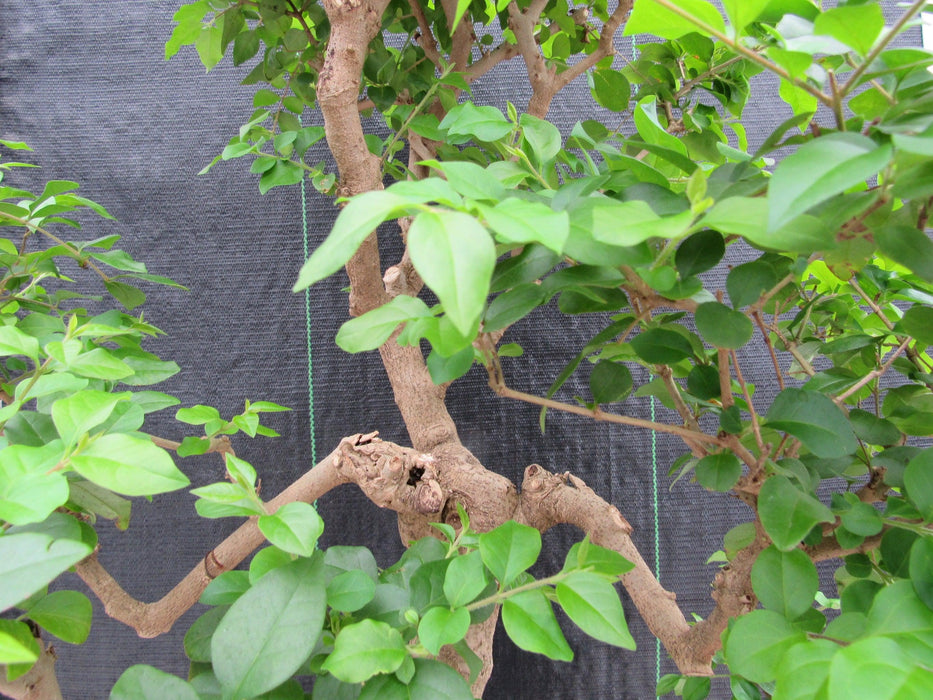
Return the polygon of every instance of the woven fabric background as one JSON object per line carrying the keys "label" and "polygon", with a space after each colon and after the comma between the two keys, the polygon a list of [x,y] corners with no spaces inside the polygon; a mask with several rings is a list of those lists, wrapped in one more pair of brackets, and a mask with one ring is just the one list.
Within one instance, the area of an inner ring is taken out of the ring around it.
{"label": "woven fabric background", "polygon": [[[223,62],[207,76],[190,46],[168,63],[162,57],[177,2],[0,0],[0,138],[28,141],[42,170],[17,172],[13,181],[27,188],[47,178],[80,181],[82,194],[107,206],[118,222],[86,219],[86,238],[118,232],[123,246],[156,273],[172,277],[191,291],[147,288],[146,318],[169,334],[150,348],[183,368],[163,389],[180,397],[184,406],[206,402],[229,415],[242,409],[244,399],[274,401],[295,408],[268,421],[284,438],[235,438],[236,453],[257,466],[266,498],[280,491],[313,464],[308,374],[309,348],[313,365],[313,437],[319,456],[328,453],[345,434],[378,430],[384,438],[406,444],[407,438],[377,353],[348,356],[332,340],[347,313],[343,273],[313,287],[309,292],[310,344],[306,326],[306,298],[290,291],[303,258],[302,196],[299,187],[279,188],[262,197],[245,161],[222,163],[206,176],[197,175],[250,115],[253,89],[237,84],[246,72]],[[638,546],[686,611],[706,615],[710,609],[709,584],[716,568],[704,560],[721,545],[723,532],[750,514],[732,499],[710,495],[684,480],[672,487],[666,470],[685,447],[669,436],[657,435],[658,488],[652,484],[652,434],[551,412],[542,437],[536,407],[499,399],[487,388],[485,373],[477,368],[451,388],[448,402],[463,441],[486,466],[518,481],[528,463],[536,462],[553,471],[572,471],[623,512],[635,528]],[[639,650],[629,653],[584,638],[566,619],[564,627],[577,658],[571,666],[520,651],[499,630],[496,664],[486,698],[652,698],[659,657],[661,674],[675,671],[626,598],[622,597]],[[130,594],[147,601],[159,598],[239,523],[232,519],[209,521],[195,517],[194,498],[183,491],[134,504],[133,524],[125,534],[101,524],[101,560]],[[190,610],[169,634],[150,641],[106,617],[98,606],[90,639],[80,647],[57,642],[59,678],[66,698],[102,699],[126,667],[144,662],[184,677],[183,633],[202,610]],[[503,361],[510,385],[539,395],[597,327],[594,319],[558,317],[555,310],[534,315],[511,329],[507,339],[526,348],[523,359]],[[349,485],[327,495],[318,505],[327,525],[323,543],[373,547],[381,566],[393,562],[402,551],[393,514],[378,510]],[[523,104],[528,95],[512,92],[523,68],[515,62],[492,73],[475,92],[476,102]],[[558,97],[549,115],[565,133],[581,118],[596,115],[583,80]],[[326,237],[335,216],[335,207],[308,186],[305,215],[311,247]],[[789,111],[770,97],[749,107],[749,138],[754,148]],[[579,532],[561,527],[547,534],[538,574],[556,571]],[[221,462],[207,457],[179,461],[195,487],[222,478]],[[761,396],[771,396],[765,355],[752,352],[742,359]],[[180,440],[183,429],[167,412],[146,424],[149,432]],[[623,408],[634,416],[651,417],[649,400],[630,398]],[[588,391],[585,368],[567,384],[566,398]],[[655,562],[655,497],[658,503],[659,562]],[[62,584],[84,590],[78,578],[66,574]],[[717,685],[713,696],[730,697],[725,686]],[[398,257],[389,242],[385,265]],[[658,406],[658,419],[671,418]]]}

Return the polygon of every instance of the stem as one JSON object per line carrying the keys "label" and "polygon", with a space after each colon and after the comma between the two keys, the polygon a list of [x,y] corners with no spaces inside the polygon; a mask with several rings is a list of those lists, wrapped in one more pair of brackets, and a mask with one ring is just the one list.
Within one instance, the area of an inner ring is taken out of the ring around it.
{"label": "stem", "polygon": [[884,364],[879,368],[870,372],[860,379],[857,383],[841,394],[836,397],[837,404],[841,404],[850,396],[872,381],[884,375],[896,359],[907,347],[911,339],[907,337],[897,348]]}
{"label": "stem", "polygon": [[734,365],[737,379],[748,407],[753,432],[760,453],[764,454],[764,444],[762,439],[756,411],[755,411],[750,394],[740,368],[735,350],[731,350],[730,353],[733,365]]}
{"label": "stem", "polygon": [[525,591],[531,590],[558,583],[568,577],[571,572],[560,572],[549,577],[544,578],[532,581],[526,584],[504,591],[500,591],[488,597],[474,602],[464,607],[469,611],[476,610],[491,605],[498,604],[512,596]]}
{"label": "stem", "polygon": [[59,245],[65,248],[72,257],[82,265],[86,265],[94,271],[106,282],[111,278],[103,272],[96,264],[87,259],[83,258],[80,251],[73,246],[44,228],[24,219],[9,213],[4,213],[4,217],[8,219],[19,223],[32,231],[41,233]]}

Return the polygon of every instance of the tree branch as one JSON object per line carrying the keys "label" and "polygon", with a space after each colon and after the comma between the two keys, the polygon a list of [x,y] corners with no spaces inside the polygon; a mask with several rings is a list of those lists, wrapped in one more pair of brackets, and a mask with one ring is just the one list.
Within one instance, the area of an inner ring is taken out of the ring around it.
{"label": "tree branch", "polygon": [[16,700],[62,700],[62,695],[54,667],[56,660],[55,648],[50,644],[46,645],[40,638],[39,642],[42,652],[33,666],[26,674],[12,681],[7,680],[6,666],[0,664],[0,693]]}

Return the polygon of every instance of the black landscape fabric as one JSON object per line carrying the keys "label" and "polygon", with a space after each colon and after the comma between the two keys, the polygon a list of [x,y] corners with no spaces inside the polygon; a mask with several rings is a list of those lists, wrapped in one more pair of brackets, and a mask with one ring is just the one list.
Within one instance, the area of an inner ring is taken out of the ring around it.
{"label": "black landscape fabric", "polygon": [[[262,197],[245,161],[222,162],[207,175],[197,176],[250,116],[253,88],[238,85],[247,70],[224,62],[207,75],[190,46],[166,63],[163,49],[178,2],[0,0],[0,138],[28,142],[35,151],[25,155],[43,170],[16,172],[9,180],[28,189],[49,178],[80,181],[82,194],[106,206],[118,222],[87,218],[83,234],[88,238],[119,232],[123,246],[154,273],[171,277],[191,290],[147,287],[146,319],[168,333],[149,348],[183,369],[160,389],[178,396],[184,406],[209,403],[228,416],[242,409],[244,399],[272,401],[295,408],[268,420],[283,438],[235,438],[236,453],[257,467],[266,499],[283,489],[348,434],[378,430],[383,438],[407,445],[407,437],[377,353],[345,355],[332,338],[347,315],[343,272],[299,295],[290,291],[305,256],[305,230],[311,250],[327,235],[336,214],[334,205],[311,188],[277,188]],[[555,472],[572,471],[619,509],[635,528],[635,543],[686,612],[707,615],[712,606],[709,585],[717,566],[704,563],[729,528],[750,514],[731,498],[712,496],[685,480],[672,485],[667,468],[686,449],[677,439],[551,412],[544,436],[539,432],[537,407],[497,398],[487,386],[485,372],[476,367],[450,390],[448,402],[463,441],[484,464],[519,483],[525,466],[535,462]],[[652,698],[657,675],[675,670],[623,593],[626,611],[638,648],[632,653],[585,639],[568,620],[561,621],[576,655],[572,665],[519,651],[500,630],[496,640],[496,663],[486,698]],[[128,532],[100,524],[101,561],[131,595],[147,602],[161,597],[240,523],[238,519],[206,520],[196,517],[193,495],[182,492],[136,502]],[[107,618],[97,601],[90,639],[81,647],[56,642],[58,675],[66,698],[103,699],[125,668],[143,662],[185,678],[188,668],[181,643],[185,630],[204,609],[196,605],[165,636],[140,640],[132,629]],[[559,317],[555,308],[517,324],[506,339],[525,348],[524,358],[503,361],[509,384],[542,395],[562,367],[598,328],[593,318]],[[318,502],[327,527],[321,544],[367,545],[382,566],[392,563],[402,551],[393,515],[370,504],[355,487],[345,485]],[[517,61],[488,76],[474,93],[477,102],[524,104],[528,95],[510,92],[523,81],[523,67]],[[550,116],[565,134],[592,104],[582,79],[557,98]],[[545,549],[535,574],[556,572],[579,531],[561,527],[545,535]],[[778,103],[750,105],[752,149],[789,113]],[[221,461],[212,455],[179,461],[195,487],[223,478]],[[146,424],[147,431],[178,440],[185,433],[168,411]],[[650,399],[630,397],[623,407],[632,415],[651,418]],[[585,366],[568,382],[565,397],[588,392]],[[67,573],[57,585],[86,590],[76,576]],[[763,356],[744,358],[750,368],[765,368]],[[762,371],[759,392],[769,396],[769,382]],[[726,686],[714,686],[714,696],[730,697]],[[592,116],[618,120],[619,116],[593,110]],[[660,405],[653,407],[660,419],[669,417]],[[319,116],[306,114],[305,123],[318,123]],[[385,128],[373,119],[367,129]]]}

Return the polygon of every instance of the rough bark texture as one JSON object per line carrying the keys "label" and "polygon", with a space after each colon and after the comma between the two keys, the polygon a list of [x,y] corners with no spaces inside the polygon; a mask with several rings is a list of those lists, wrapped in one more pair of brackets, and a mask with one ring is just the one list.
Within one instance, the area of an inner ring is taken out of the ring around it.
{"label": "rough bark texture", "polygon": [[53,645],[45,645],[40,638],[39,643],[43,650],[39,658],[31,669],[24,675],[12,681],[6,681],[6,667],[0,664],[0,692],[15,700],[62,700],[62,696],[54,668],[56,657]]}

